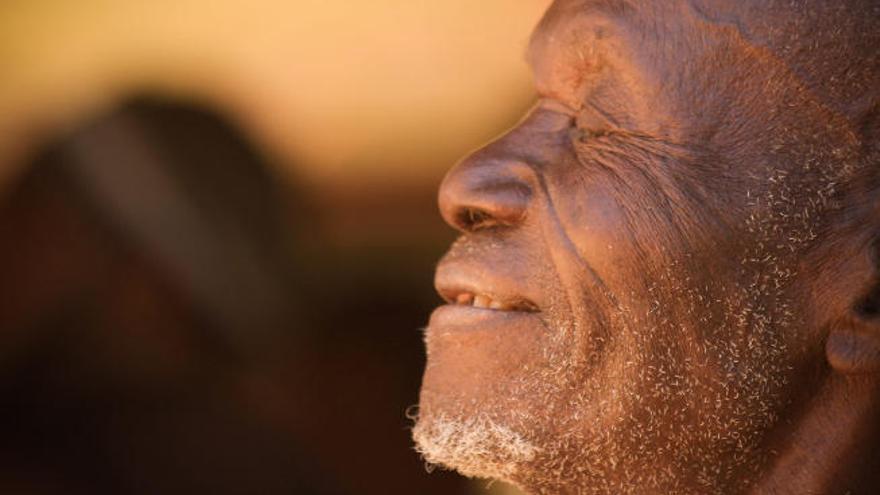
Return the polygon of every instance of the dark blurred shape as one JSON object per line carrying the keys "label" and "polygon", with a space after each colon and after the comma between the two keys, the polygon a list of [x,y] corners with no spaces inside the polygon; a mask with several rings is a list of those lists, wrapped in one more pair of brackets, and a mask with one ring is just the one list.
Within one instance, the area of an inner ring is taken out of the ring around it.
{"label": "dark blurred shape", "polygon": [[[403,408],[413,402],[422,364],[416,325],[431,301],[422,296],[387,298],[411,292],[413,278],[396,278],[389,290],[388,278],[357,277],[359,260],[335,257],[310,236],[312,215],[305,194],[277,182],[254,149],[217,115],[192,107],[143,97],[59,140],[41,153],[0,205],[0,424],[0,494],[159,493],[278,494],[461,493],[461,481],[446,475],[427,480],[410,448]],[[386,266],[383,273],[402,268]]]}

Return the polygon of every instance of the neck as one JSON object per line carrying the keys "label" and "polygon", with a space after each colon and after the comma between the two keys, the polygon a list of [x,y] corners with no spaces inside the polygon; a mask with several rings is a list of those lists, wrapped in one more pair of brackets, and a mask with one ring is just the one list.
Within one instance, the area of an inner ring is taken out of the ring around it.
{"label": "neck", "polygon": [[873,374],[847,375],[831,371],[801,417],[792,427],[785,439],[770,446],[779,453],[767,475],[749,493],[800,494],[850,494],[875,493],[880,483],[880,427],[880,406],[877,399],[880,383]]}

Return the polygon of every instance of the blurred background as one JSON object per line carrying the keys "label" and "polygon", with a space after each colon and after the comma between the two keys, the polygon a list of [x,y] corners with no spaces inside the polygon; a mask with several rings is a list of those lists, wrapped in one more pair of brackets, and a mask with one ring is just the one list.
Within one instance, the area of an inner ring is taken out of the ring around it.
{"label": "blurred background", "polygon": [[0,494],[429,494],[512,493],[508,488],[439,471],[429,473],[410,444],[408,408],[416,403],[424,358],[420,330],[439,299],[432,290],[433,266],[455,236],[435,211],[436,188],[445,171],[459,158],[515,122],[534,100],[523,55],[530,32],[549,0],[347,0],[229,1],[6,0],[0,4],[0,345]]}

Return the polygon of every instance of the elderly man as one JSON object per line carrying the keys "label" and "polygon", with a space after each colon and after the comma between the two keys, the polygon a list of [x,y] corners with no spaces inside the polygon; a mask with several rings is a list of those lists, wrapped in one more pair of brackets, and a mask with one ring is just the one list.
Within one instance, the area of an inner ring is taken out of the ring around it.
{"label": "elderly man", "polygon": [[444,219],[463,233],[438,266],[435,285],[447,304],[434,311],[425,334],[428,356],[414,438],[427,461],[456,469],[464,475],[507,480],[534,494],[588,493],[719,494],[746,493],[880,493],[880,254],[874,249],[880,226],[880,9],[877,1],[794,1],[692,0],[653,2],[557,0],[537,27],[528,50],[540,101],[514,129],[464,160],[445,179],[438,198]]}

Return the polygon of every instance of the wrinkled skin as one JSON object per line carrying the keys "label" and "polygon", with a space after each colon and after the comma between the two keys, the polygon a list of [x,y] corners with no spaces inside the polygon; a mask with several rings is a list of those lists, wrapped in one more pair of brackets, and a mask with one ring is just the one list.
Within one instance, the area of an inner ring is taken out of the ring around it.
{"label": "wrinkled skin", "polygon": [[639,2],[556,0],[535,31],[528,52],[540,101],[515,128],[457,164],[442,183],[438,201],[445,220],[463,233],[438,266],[436,286],[447,303],[433,314],[425,335],[428,357],[414,437],[426,460],[474,476],[507,480],[532,493],[873,493],[878,485],[880,336],[877,255],[872,246],[880,230],[880,174],[878,112],[880,97],[880,6],[866,2]]}

